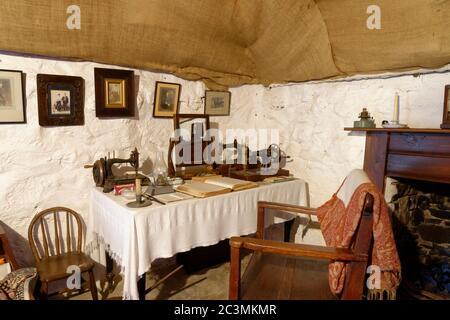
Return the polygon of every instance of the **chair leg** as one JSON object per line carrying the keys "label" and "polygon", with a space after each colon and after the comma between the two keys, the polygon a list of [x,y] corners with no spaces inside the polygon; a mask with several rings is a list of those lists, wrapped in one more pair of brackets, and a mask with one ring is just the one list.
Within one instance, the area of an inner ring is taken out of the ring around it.
{"label": "chair leg", "polygon": [[88,272],[89,276],[90,289],[93,300],[98,300],[98,296],[97,289],[94,276],[93,270],[89,270]]}
{"label": "chair leg", "polygon": [[41,281],[40,298],[42,300],[47,300],[48,296],[48,282],[44,281],[42,283]]}

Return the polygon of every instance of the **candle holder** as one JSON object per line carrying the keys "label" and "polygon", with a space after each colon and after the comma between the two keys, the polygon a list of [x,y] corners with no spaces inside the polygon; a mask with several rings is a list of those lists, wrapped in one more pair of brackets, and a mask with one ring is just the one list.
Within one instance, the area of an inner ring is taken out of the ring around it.
{"label": "candle holder", "polygon": [[136,200],[132,202],[127,203],[127,206],[133,208],[147,207],[153,203],[150,200],[146,199],[143,200],[142,197],[141,180],[140,179],[136,179],[135,191],[136,195]]}
{"label": "candle holder", "polygon": [[150,206],[152,203],[152,201],[148,199],[142,199],[142,195],[136,195],[136,201],[130,202],[126,204],[129,207],[134,208],[138,208]]}
{"label": "candle holder", "polygon": [[404,124],[401,124],[399,121],[400,105],[400,98],[398,94],[396,92],[394,106],[393,120],[389,121],[390,122],[384,121],[383,120],[382,127],[385,128],[390,128],[394,129],[399,128],[408,128],[408,125]]}

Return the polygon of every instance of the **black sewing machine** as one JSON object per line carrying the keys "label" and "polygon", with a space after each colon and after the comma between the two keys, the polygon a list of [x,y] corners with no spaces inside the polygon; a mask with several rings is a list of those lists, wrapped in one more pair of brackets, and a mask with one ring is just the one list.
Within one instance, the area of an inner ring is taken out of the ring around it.
{"label": "black sewing machine", "polygon": [[[97,187],[103,187],[103,192],[107,193],[112,191],[116,185],[119,185],[135,183],[136,177],[142,180],[141,184],[145,186],[145,185],[149,185],[149,179],[145,176],[141,174],[138,174],[139,162],[139,153],[135,147],[128,159],[113,158],[109,158],[105,157],[98,160],[92,165],[85,165],[84,168],[92,168],[93,177]],[[128,163],[134,168],[135,172],[134,174],[126,174],[119,176],[115,176],[113,172],[112,168],[114,164],[120,164],[122,163]]]}

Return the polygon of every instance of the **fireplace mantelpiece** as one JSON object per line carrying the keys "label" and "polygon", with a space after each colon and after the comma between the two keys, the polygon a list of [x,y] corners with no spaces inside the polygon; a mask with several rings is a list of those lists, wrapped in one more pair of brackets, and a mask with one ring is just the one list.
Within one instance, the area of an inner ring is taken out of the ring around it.
{"label": "fireplace mantelpiece", "polygon": [[364,169],[372,180],[380,190],[384,192],[386,177],[396,177],[427,181],[446,183],[450,183],[450,130],[436,129],[377,129],[345,128],[346,131],[366,131],[366,140],[364,164]]}

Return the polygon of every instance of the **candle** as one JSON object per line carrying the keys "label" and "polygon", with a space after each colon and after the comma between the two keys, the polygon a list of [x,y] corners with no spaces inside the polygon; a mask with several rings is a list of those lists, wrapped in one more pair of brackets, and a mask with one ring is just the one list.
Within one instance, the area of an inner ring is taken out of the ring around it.
{"label": "candle", "polygon": [[135,182],[135,188],[136,196],[141,196],[142,194],[141,183],[141,179],[137,178]]}
{"label": "candle", "polygon": [[396,93],[395,98],[394,108],[393,121],[391,122],[398,123],[399,123],[399,97],[398,93]]}

